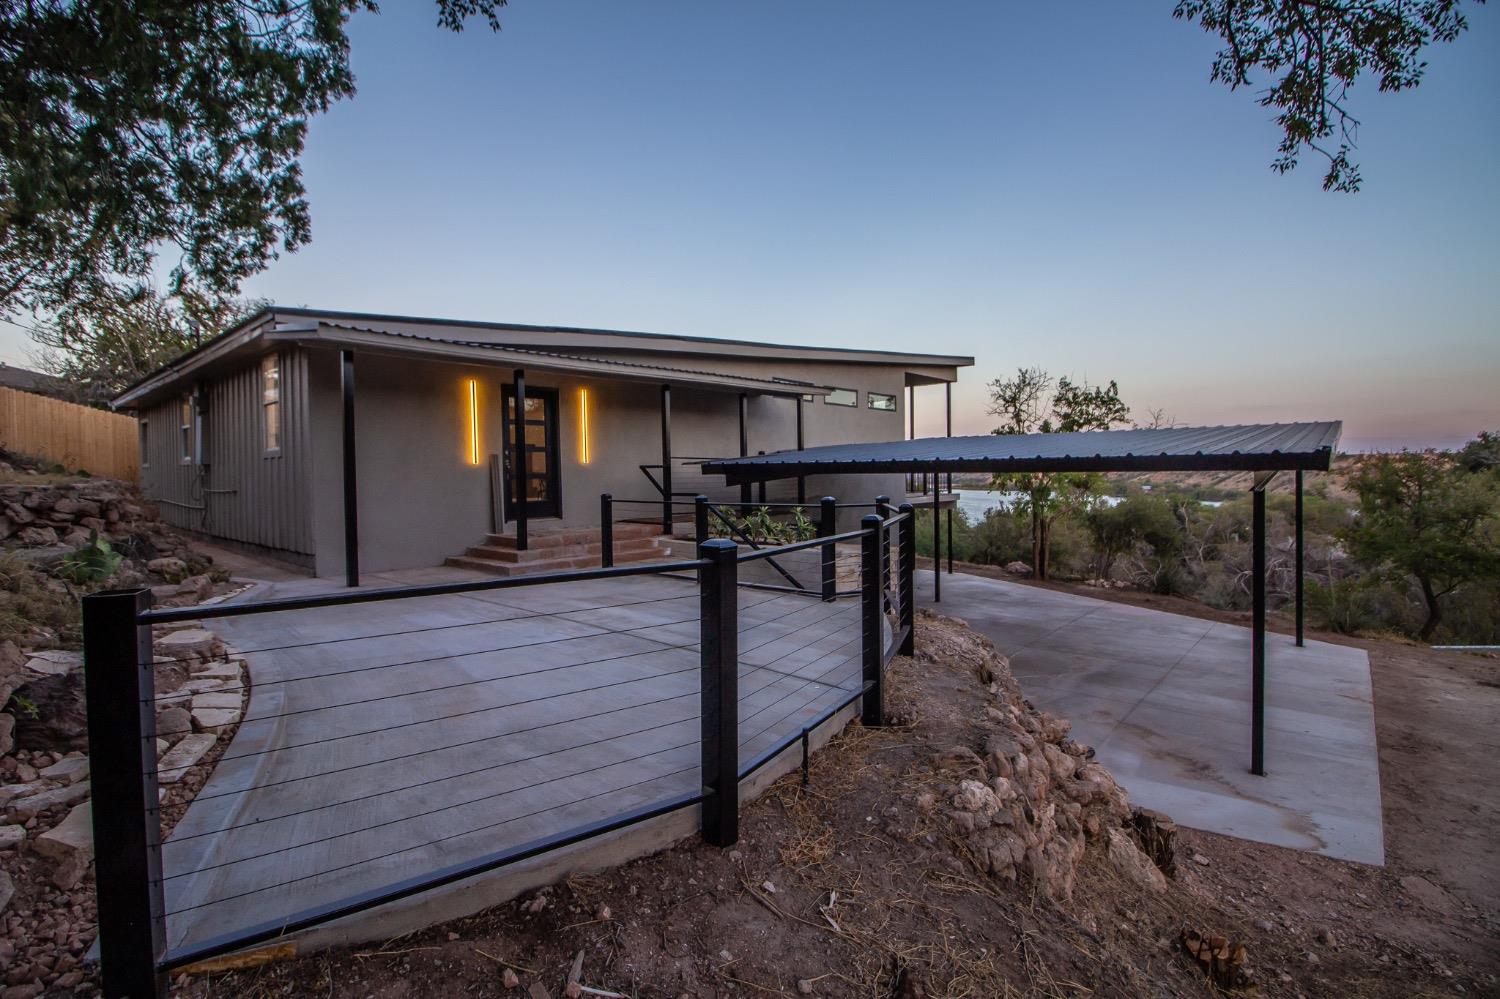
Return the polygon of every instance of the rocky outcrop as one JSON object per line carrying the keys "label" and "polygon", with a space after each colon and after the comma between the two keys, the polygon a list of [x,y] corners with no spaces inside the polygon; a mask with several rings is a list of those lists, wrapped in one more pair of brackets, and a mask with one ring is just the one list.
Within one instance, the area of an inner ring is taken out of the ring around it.
{"label": "rocky outcrop", "polygon": [[[1135,840],[1129,799],[1089,748],[1069,738],[1070,723],[1037,710],[1023,697],[1006,660],[984,638],[962,627],[923,628],[915,660],[964,664],[987,692],[982,713],[971,730],[978,734],[972,745],[957,745],[936,753],[929,765],[944,782],[916,802],[920,810],[943,814],[963,845],[960,855],[989,876],[1006,880],[1026,879],[1045,895],[1062,901],[1071,897],[1078,867],[1088,849],[1098,846],[1125,876],[1156,891],[1157,880],[1165,889],[1165,878]],[[921,623],[952,624],[956,622],[923,612]]]}
{"label": "rocky outcrop", "polygon": [[11,540],[30,546],[61,544],[74,546],[87,542],[91,530],[110,538],[122,538],[154,525],[158,515],[155,507],[141,500],[127,484],[112,479],[95,479],[50,485],[0,485],[0,541]]}

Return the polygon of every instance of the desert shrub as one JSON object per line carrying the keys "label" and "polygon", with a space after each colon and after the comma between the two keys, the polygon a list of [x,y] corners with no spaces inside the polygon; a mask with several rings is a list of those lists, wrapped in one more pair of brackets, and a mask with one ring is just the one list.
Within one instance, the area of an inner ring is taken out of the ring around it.
{"label": "desert shrub", "polygon": [[81,625],[79,601],[64,583],[47,575],[14,553],[0,554],[0,640],[21,641],[40,627],[48,629],[67,639],[77,639]]}
{"label": "desert shrub", "polygon": [[58,560],[52,567],[52,574],[76,585],[89,586],[100,584],[110,577],[120,566],[124,556],[115,552],[108,541],[100,538],[97,531],[91,531],[88,541]]}
{"label": "desert shrub", "polygon": [[709,533],[711,537],[749,538],[753,542],[763,545],[781,545],[809,539],[817,535],[817,526],[805,516],[800,508],[789,515],[773,514],[770,507],[762,506],[740,515],[727,508],[720,508],[720,512],[735,526],[733,531],[721,518],[709,515]]}

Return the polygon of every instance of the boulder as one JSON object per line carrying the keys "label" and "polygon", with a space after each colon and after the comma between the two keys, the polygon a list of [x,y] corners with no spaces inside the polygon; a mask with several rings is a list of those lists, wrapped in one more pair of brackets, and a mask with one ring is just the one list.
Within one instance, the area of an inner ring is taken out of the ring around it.
{"label": "boulder", "polygon": [[83,671],[75,670],[59,675],[36,676],[15,690],[17,694],[36,706],[35,718],[28,712],[16,717],[15,740],[17,747],[33,750],[87,750],[87,723]]}
{"label": "boulder", "polygon": [[39,547],[55,545],[59,543],[59,537],[55,529],[49,526],[28,526],[19,531],[16,536],[22,545],[33,547]]}
{"label": "boulder", "polygon": [[192,710],[196,712],[201,709],[218,709],[238,711],[241,703],[241,694],[237,691],[222,693],[211,692],[197,693],[192,699]]}
{"label": "boulder", "polygon": [[190,598],[194,602],[200,602],[213,595],[214,582],[208,575],[195,575],[184,579],[178,588],[178,596]]}
{"label": "boulder", "polygon": [[1108,833],[1107,856],[1111,863],[1122,876],[1140,888],[1159,894],[1166,892],[1168,886],[1165,876],[1139,848],[1129,834],[1119,828],[1111,828]]}
{"label": "boulder", "polygon": [[[16,720],[13,715],[6,713],[0,713],[0,755],[11,752],[14,747],[14,731]],[[9,691],[7,690],[4,695],[9,699]]]}
{"label": "boulder", "polygon": [[0,913],[4,913],[8,906],[10,901],[14,894],[14,884],[9,874],[0,870]]}
{"label": "boulder", "polygon": [[6,818],[13,822],[24,822],[58,806],[72,806],[86,799],[89,795],[90,786],[88,782],[81,782],[77,784],[55,788],[16,798],[6,807]]}
{"label": "boulder", "polygon": [[178,582],[187,576],[188,568],[185,562],[181,559],[169,556],[152,559],[147,564],[148,571],[162,576],[173,582]]}
{"label": "boulder", "polygon": [[239,719],[239,713],[238,709],[210,708],[195,708],[192,713],[194,726],[203,731],[214,731],[219,728],[235,724]]}
{"label": "boulder", "polygon": [[158,735],[168,739],[188,734],[192,731],[192,716],[186,708],[178,706],[158,707],[156,725]]}
{"label": "boulder", "polygon": [[174,784],[184,778],[190,768],[198,763],[202,758],[217,742],[217,736],[211,733],[187,735],[164,755],[160,759],[158,767],[158,782],[162,785]]}
{"label": "boulder", "polygon": [[40,651],[32,653],[26,662],[26,668],[34,672],[51,675],[61,675],[76,669],[82,669],[83,659],[81,652],[54,649]]}
{"label": "boulder", "polygon": [[0,825],[0,850],[6,850],[18,847],[26,838],[26,832],[24,826],[19,824]]}
{"label": "boulder", "polygon": [[88,777],[90,771],[88,757],[80,755],[72,755],[40,771],[39,775],[47,779],[67,784],[73,784]]}
{"label": "boulder", "polygon": [[94,849],[92,830],[91,803],[86,801],[72,808],[64,820],[52,829],[35,838],[32,848],[38,854],[60,862],[78,858],[84,867],[94,859]]}
{"label": "boulder", "polygon": [[153,641],[155,654],[176,661],[201,661],[211,657],[215,636],[209,631],[201,629],[187,629],[165,635]]}
{"label": "boulder", "polygon": [[1003,566],[1003,571],[1009,574],[1021,576],[1030,576],[1032,573],[1031,567],[1022,561],[1016,560]]}

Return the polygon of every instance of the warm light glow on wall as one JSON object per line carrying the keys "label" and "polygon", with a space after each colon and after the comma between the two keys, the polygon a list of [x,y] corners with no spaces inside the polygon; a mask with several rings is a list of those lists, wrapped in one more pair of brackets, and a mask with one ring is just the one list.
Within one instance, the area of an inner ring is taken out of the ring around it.
{"label": "warm light glow on wall", "polygon": [[589,464],[591,459],[589,392],[587,388],[580,388],[579,393],[579,459],[581,464]]}
{"label": "warm light glow on wall", "polygon": [[469,457],[471,465],[480,465],[480,450],[479,421],[477,391],[477,380],[470,378],[468,382],[468,396],[470,452]]}

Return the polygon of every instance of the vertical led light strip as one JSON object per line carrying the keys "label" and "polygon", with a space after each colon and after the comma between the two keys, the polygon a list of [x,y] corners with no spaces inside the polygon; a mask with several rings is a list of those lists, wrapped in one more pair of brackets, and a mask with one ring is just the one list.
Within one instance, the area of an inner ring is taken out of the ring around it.
{"label": "vertical led light strip", "polygon": [[477,397],[477,380],[470,378],[468,383],[469,424],[470,440],[470,463],[476,466],[480,464],[480,448]]}
{"label": "vertical led light strip", "polygon": [[589,400],[588,389],[582,387],[579,391],[579,446],[580,464],[590,464],[591,456]]}

